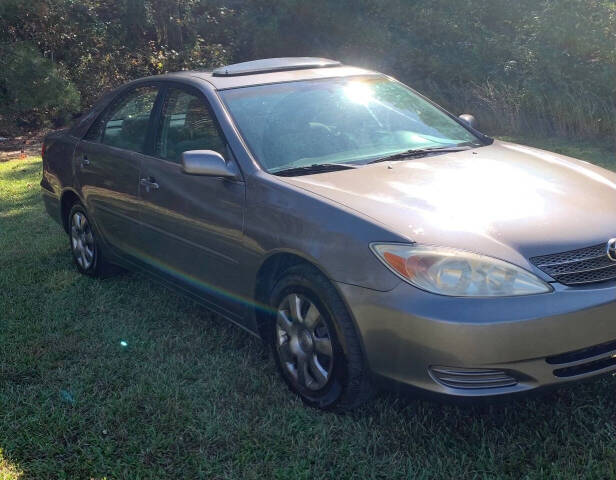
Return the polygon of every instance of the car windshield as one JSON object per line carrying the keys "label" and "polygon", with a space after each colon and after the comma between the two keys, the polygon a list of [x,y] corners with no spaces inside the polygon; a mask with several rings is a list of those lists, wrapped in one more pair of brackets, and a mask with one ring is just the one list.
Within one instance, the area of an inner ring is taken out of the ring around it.
{"label": "car windshield", "polygon": [[330,164],[360,164],[408,150],[466,145],[483,145],[478,138],[446,114],[402,84],[383,76],[361,76],[303,81],[245,87],[225,90],[220,93],[236,124],[253,154],[265,170],[272,173],[303,166]]}

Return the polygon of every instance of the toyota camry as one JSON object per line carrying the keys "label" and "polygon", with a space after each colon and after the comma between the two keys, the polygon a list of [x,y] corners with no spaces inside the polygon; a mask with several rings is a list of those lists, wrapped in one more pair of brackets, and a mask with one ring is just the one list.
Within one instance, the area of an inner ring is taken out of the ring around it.
{"label": "toyota camry", "polygon": [[444,396],[487,397],[518,393],[581,379],[616,370],[616,174],[577,159],[493,139],[480,132],[472,115],[454,116],[409,87],[384,74],[319,58],[278,58],[228,65],[209,72],[189,71],[138,79],[108,94],[70,129],[49,135],[44,142],[42,191],[47,211],[65,229],[77,270],[89,276],[105,275],[118,266],[145,273],[191,297],[261,339],[270,347],[285,384],[309,405],[339,412],[362,404],[378,388],[412,387]]}

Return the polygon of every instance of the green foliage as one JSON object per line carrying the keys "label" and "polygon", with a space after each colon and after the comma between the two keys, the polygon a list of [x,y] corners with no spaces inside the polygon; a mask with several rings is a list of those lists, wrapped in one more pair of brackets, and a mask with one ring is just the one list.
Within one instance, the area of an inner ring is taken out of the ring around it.
{"label": "green foliage", "polygon": [[614,1],[598,0],[457,0],[379,0],[340,1],[316,0],[309,3],[293,0],[279,0],[275,4],[265,0],[255,0],[238,15],[251,27],[242,29],[248,35],[239,53],[242,58],[281,55],[313,54],[330,56],[385,71],[410,84],[455,112],[472,111],[480,118],[483,127],[492,133],[509,132],[528,132],[580,136],[614,135],[616,128],[616,93],[614,81],[616,77],[616,7]]}
{"label": "green foliage", "polygon": [[[216,19],[227,12],[222,6],[212,9],[205,1],[197,0],[0,0],[0,44],[5,46],[0,52],[0,56],[22,59],[23,64],[29,59],[29,66],[5,65],[13,71],[6,74],[12,80],[4,86],[0,72],[0,109],[10,108],[11,112],[18,111],[23,119],[54,119],[57,113],[74,112],[91,105],[103,92],[134,78],[188,68],[210,68],[229,61],[225,48],[215,39]],[[66,78],[66,88],[57,88],[54,108],[50,109],[45,102],[41,103],[39,77]],[[5,115],[4,122],[0,116],[0,127],[16,120],[15,115]],[[81,104],[75,102],[71,84],[81,96]],[[28,111],[23,99],[32,98],[32,108]],[[64,102],[66,108],[58,108]],[[36,47],[36,53],[29,46]]]}
{"label": "green foliage", "polygon": [[[277,56],[313,55],[327,56],[391,73],[455,112],[472,111],[488,133],[524,133],[585,137],[616,137],[616,5],[614,0],[395,0],[252,0],[248,2],[234,0],[4,0],[0,1],[0,44],[29,43],[64,73],[81,94],[82,106],[88,106],[104,91],[136,77],[183,69],[206,69],[232,61]],[[24,77],[25,88],[33,83]]]}

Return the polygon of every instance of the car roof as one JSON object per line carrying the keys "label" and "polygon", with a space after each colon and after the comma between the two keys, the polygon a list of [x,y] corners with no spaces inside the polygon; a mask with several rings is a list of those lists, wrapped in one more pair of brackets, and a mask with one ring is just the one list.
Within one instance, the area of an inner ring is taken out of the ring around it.
{"label": "car roof", "polygon": [[213,71],[184,71],[149,77],[149,79],[164,80],[199,79],[207,81],[218,90],[266,84],[326,78],[332,78],[361,75],[381,75],[377,72],[357,67],[344,65],[339,62],[327,59],[308,57],[289,57],[285,58],[266,59],[236,64],[218,68]]}

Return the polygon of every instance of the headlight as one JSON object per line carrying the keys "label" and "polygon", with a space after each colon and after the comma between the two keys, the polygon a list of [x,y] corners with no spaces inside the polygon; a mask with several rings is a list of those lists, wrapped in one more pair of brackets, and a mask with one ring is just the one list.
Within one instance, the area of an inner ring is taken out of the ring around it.
{"label": "headlight", "polygon": [[507,262],[494,258],[465,251],[441,247],[397,244],[372,244],[371,247],[377,256],[387,267],[404,280],[419,288],[433,293],[450,296],[489,297],[527,295],[550,292],[553,288],[530,272]]}

